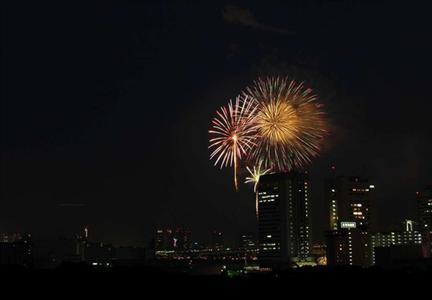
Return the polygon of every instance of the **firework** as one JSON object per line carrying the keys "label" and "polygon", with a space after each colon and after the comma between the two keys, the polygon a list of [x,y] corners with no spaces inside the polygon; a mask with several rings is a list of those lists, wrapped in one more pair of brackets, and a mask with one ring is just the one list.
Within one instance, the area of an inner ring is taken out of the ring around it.
{"label": "firework", "polygon": [[286,78],[266,78],[268,79],[255,81],[253,86],[248,88],[243,92],[243,96],[252,98],[256,106],[256,115],[253,119],[253,126],[256,136],[256,143],[247,158],[254,164],[261,161],[264,168],[274,171],[287,171],[304,166],[310,162],[312,158],[318,155],[322,141],[327,133],[327,128],[324,114],[315,94],[309,88],[305,88],[302,83],[297,83]]}
{"label": "firework", "polygon": [[236,189],[238,189],[237,172],[239,161],[247,155],[248,151],[254,147],[256,138],[253,119],[255,116],[256,106],[256,102],[251,100],[249,96],[238,96],[233,104],[231,100],[227,106],[222,107],[216,112],[217,116],[212,121],[212,126],[208,133],[211,135],[209,149],[211,149],[210,159],[215,159],[215,166],[219,164],[220,168],[233,166],[234,172],[234,184]]}
{"label": "firework", "polygon": [[246,167],[247,171],[250,173],[250,177],[246,177],[245,183],[253,183],[253,188],[256,195],[256,201],[255,205],[256,211],[256,216],[258,216],[258,190],[257,190],[260,178],[262,176],[270,172],[272,170],[268,169],[262,169],[262,161],[260,161],[256,167],[254,166],[252,170],[248,167]]}
{"label": "firework", "polygon": [[253,183],[253,186],[254,192],[257,192],[257,189],[260,177],[267,174],[272,170],[270,169],[262,169],[262,161],[260,161],[256,167],[254,165],[253,169],[246,167],[246,168],[250,175],[250,177],[246,177],[245,183]]}

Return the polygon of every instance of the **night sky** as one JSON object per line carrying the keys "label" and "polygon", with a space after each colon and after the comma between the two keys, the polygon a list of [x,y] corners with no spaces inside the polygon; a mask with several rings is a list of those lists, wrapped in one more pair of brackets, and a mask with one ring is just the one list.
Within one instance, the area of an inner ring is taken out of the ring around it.
{"label": "night sky", "polygon": [[311,174],[313,229],[314,239],[321,240],[325,222],[323,211],[323,179],[333,163],[339,174],[368,176],[376,186],[373,212],[379,216],[379,229],[391,228],[404,218],[415,216],[415,192],[432,181],[431,68],[431,28],[429,10],[410,1],[400,4],[395,1],[307,1],[229,1],[215,3],[184,1],[139,2],[119,3],[102,1],[84,6],[60,4],[5,5],[1,18],[1,167],[0,232],[30,232],[37,237],[53,237],[74,234],[88,224],[92,238],[122,244],[146,244],[157,226],[184,226],[192,230],[194,238],[207,241],[211,229],[223,230],[232,242],[241,231],[255,232],[255,198],[250,187],[243,185],[237,194],[233,189],[231,169],[221,171],[208,160],[208,129],[215,110],[232,98],[259,76],[286,75],[305,82],[319,95],[331,122],[331,132],[320,157],[307,168]]}

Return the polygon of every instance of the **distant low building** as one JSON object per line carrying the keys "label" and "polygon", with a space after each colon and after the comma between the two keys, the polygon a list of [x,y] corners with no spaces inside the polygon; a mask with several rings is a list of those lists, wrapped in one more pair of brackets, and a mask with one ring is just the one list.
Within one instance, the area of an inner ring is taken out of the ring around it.
{"label": "distant low building", "polygon": [[169,228],[162,229],[157,229],[155,239],[155,253],[156,257],[164,257],[172,255],[175,252],[181,251],[185,251],[191,249],[192,245],[191,236],[191,231],[181,228],[177,228],[173,229]]}
{"label": "distant low building", "polygon": [[[408,253],[412,253],[413,249],[418,249],[418,251],[422,252],[421,246],[422,240],[422,234],[418,231],[414,230],[414,222],[411,220],[405,220],[403,230],[400,230],[382,233],[375,233],[371,235],[371,244],[372,242],[371,252],[372,260],[373,264],[377,264],[377,260],[376,255],[377,251],[381,253],[390,253],[394,256],[398,253],[403,253],[405,259]],[[392,252],[388,252],[389,250],[382,250],[382,248],[407,249],[412,252],[397,252],[403,250],[391,250]],[[408,247],[398,247],[400,246],[410,246]]]}
{"label": "distant low building", "polygon": [[223,232],[216,230],[215,229],[212,233],[211,237],[212,239],[212,247],[213,251],[223,251],[225,248],[224,237]]}
{"label": "distant low building", "polygon": [[326,247],[325,243],[321,242],[316,242],[312,244],[311,251],[311,255],[314,259],[317,264],[320,265],[327,265],[326,248]]}
{"label": "distant low building", "polygon": [[93,265],[110,266],[113,258],[114,256],[114,249],[112,245],[110,244],[106,244],[99,242],[89,242],[86,244],[85,255],[85,261],[88,263]]}
{"label": "distant low building", "polygon": [[258,244],[253,234],[248,233],[244,233],[240,235],[239,247],[239,251],[244,253],[245,261],[246,262],[255,261],[257,260],[258,252]]}
{"label": "distant low building", "polygon": [[0,247],[0,265],[16,265],[28,267],[33,267],[34,263],[34,256],[33,243],[30,234],[23,234],[25,235],[17,234],[8,235],[6,234],[1,234]]}
{"label": "distant low building", "polygon": [[249,233],[244,233],[240,235],[240,241],[239,243],[240,249],[248,250],[252,250],[256,248],[256,244],[257,244],[253,235]]}
{"label": "distant low building", "polygon": [[347,265],[358,266],[369,266],[371,263],[370,251],[369,236],[367,231],[362,230],[355,228],[341,228],[338,230],[334,230],[326,232],[326,242],[327,264],[331,266],[343,266]]}

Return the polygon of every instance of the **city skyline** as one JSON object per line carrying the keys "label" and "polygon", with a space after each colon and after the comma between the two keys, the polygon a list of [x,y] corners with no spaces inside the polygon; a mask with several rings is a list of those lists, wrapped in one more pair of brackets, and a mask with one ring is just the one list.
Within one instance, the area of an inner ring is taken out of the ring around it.
{"label": "city skyline", "polygon": [[[87,224],[98,239],[120,244],[146,243],[160,227],[188,226],[201,240],[212,230],[220,230],[232,241],[242,232],[255,231],[255,194],[252,187],[241,184],[239,193],[232,189],[232,170],[217,170],[208,159],[208,130],[213,112],[260,76],[290,76],[304,82],[318,93],[331,121],[331,134],[324,144],[322,153],[308,168],[311,185],[312,236],[314,241],[323,240],[327,219],[317,217],[325,208],[323,181],[334,165],[339,175],[367,177],[375,184],[374,201],[380,231],[389,230],[402,219],[415,219],[417,193],[431,183],[432,132],[428,120],[431,104],[428,91],[430,52],[424,38],[430,32],[421,16],[426,13],[419,7],[385,3],[366,4],[295,1],[285,4],[232,3],[227,1],[219,4],[131,4],[98,6],[93,10],[36,4],[28,11],[10,4],[4,20],[2,49],[1,190],[0,232],[29,232],[36,236],[72,235]],[[241,183],[248,174],[244,170],[238,173]]]}

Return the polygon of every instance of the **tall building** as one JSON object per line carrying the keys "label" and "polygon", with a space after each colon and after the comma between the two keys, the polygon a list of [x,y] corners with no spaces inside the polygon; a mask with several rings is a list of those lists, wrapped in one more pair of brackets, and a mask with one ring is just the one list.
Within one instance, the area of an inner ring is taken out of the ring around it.
{"label": "tall building", "polygon": [[417,192],[417,205],[418,213],[419,229],[422,235],[422,243],[424,255],[426,257],[432,257],[432,185],[427,187],[421,192]]}
{"label": "tall building", "polygon": [[333,176],[326,179],[325,186],[325,193],[328,224],[328,230],[338,230],[340,227],[340,222],[355,222],[357,227],[362,229],[369,230],[371,223],[371,214],[370,210],[371,200],[375,186],[370,183],[368,179],[353,176],[349,177],[343,176]]}
{"label": "tall building", "polygon": [[297,264],[311,260],[310,246],[311,242],[310,227],[310,215],[309,182],[307,174],[295,172],[264,175],[260,179],[258,190],[258,201],[259,259],[261,265],[283,265],[287,266],[298,263]]}
{"label": "tall building", "polygon": [[75,254],[79,257],[81,261],[85,261],[86,260],[85,253],[86,255],[86,250],[89,239],[89,232],[88,227],[84,227],[83,234],[78,234],[76,237],[75,250]]}
{"label": "tall building", "polygon": [[375,187],[368,179],[355,176],[339,176],[333,175],[325,180],[326,217],[328,221],[328,232],[326,233],[327,249],[327,261],[329,265],[354,265],[367,266],[371,264],[370,250],[369,233],[371,226],[371,201]]}

